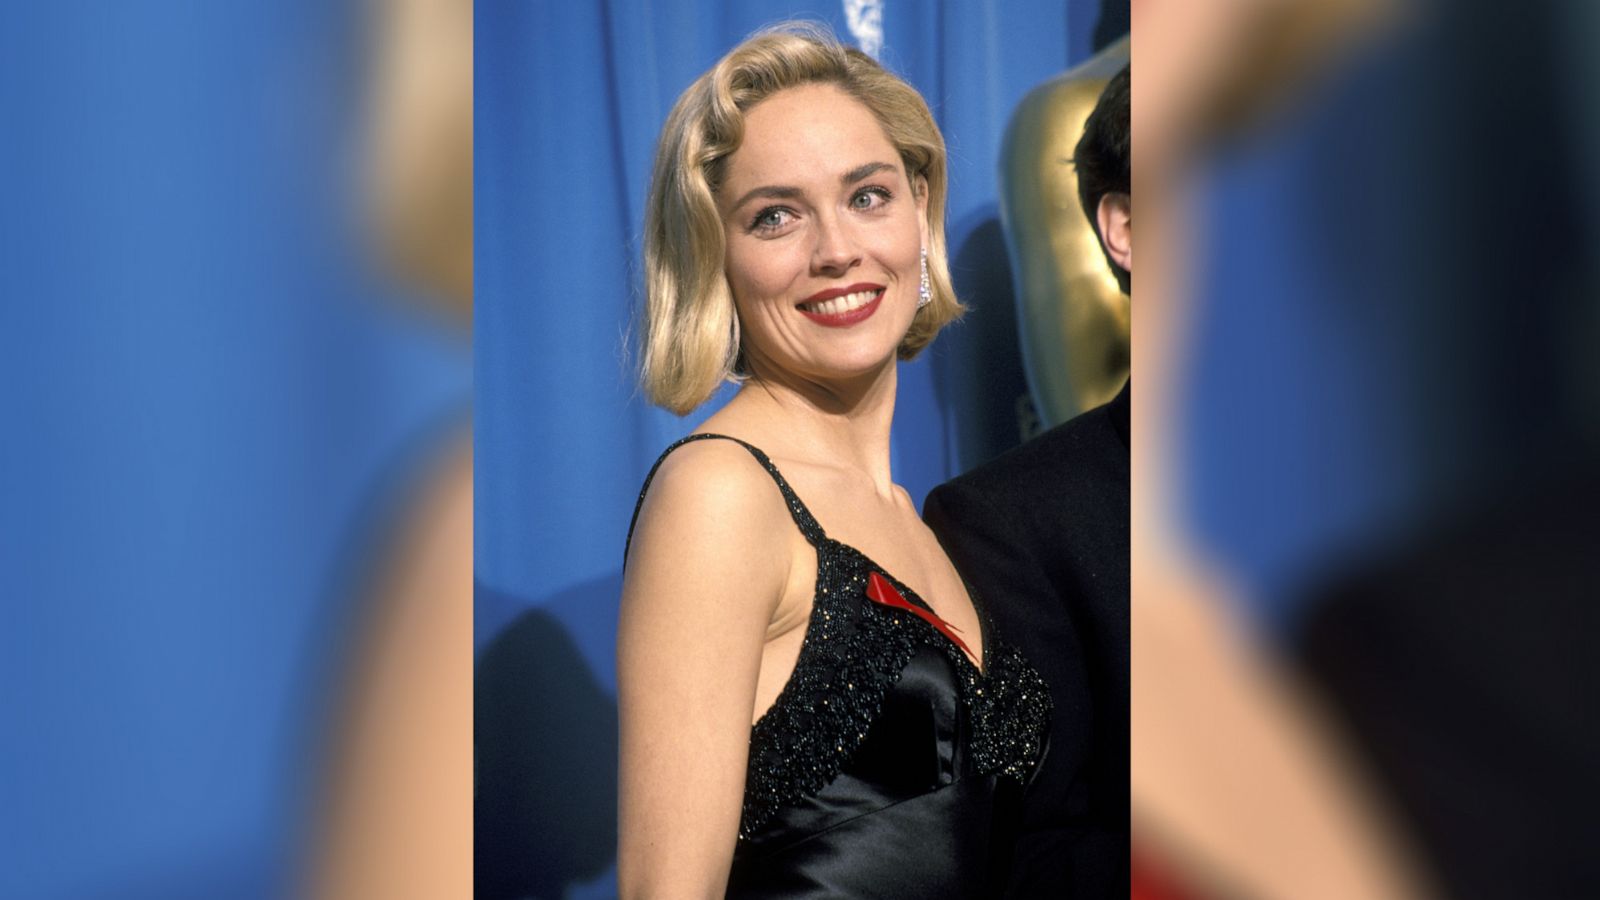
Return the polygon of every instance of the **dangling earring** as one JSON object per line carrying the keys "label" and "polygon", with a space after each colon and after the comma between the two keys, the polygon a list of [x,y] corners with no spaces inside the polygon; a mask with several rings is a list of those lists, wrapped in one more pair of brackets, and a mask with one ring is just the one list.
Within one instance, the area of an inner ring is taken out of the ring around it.
{"label": "dangling earring", "polygon": [[920,276],[918,310],[931,303],[931,289],[927,261],[927,254],[924,246],[920,254]]}

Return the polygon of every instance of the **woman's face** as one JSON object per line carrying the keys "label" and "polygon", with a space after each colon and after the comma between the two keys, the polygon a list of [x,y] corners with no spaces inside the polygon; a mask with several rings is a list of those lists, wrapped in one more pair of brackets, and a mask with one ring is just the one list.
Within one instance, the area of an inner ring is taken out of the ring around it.
{"label": "woman's face", "polygon": [[811,381],[865,374],[891,361],[917,310],[926,189],[913,189],[897,151],[870,110],[835,86],[818,84],[785,89],[761,101],[746,114],[742,146],[728,158],[718,200],[726,237],[725,270],[740,317],[742,349],[757,375],[774,367]]}

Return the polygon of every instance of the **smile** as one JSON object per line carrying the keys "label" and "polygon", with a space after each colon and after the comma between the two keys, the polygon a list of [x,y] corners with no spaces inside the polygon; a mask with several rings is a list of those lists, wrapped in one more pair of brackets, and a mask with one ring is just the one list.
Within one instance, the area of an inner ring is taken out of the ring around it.
{"label": "smile", "polygon": [[885,291],[884,286],[873,284],[858,284],[820,292],[798,304],[796,308],[809,319],[827,327],[844,327],[853,325],[871,316],[879,305]]}

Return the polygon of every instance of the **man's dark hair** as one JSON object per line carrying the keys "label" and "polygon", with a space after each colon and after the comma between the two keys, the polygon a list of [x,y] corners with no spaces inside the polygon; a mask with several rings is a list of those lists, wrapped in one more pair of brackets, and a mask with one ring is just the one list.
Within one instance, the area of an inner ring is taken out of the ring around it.
{"label": "man's dark hair", "polygon": [[[1076,146],[1073,159],[1077,174],[1080,204],[1104,246],[1104,237],[1099,231],[1098,210],[1101,199],[1108,193],[1123,193],[1131,196],[1130,157],[1131,138],[1130,131],[1130,64],[1124,67],[1110,80],[1086,122],[1084,132]],[[1131,273],[1115,262],[1107,252],[1107,257],[1123,293],[1131,293]]]}

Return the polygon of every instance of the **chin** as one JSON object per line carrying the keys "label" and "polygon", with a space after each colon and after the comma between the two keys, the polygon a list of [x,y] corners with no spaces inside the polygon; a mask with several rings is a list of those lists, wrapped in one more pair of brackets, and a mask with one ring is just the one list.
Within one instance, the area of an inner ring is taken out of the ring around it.
{"label": "chin", "polygon": [[845,354],[818,361],[817,368],[820,373],[841,378],[853,378],[870,375],[896,363],[897,359],[897,347],[890,347],[886,354],[881,348],[868,352]]}

